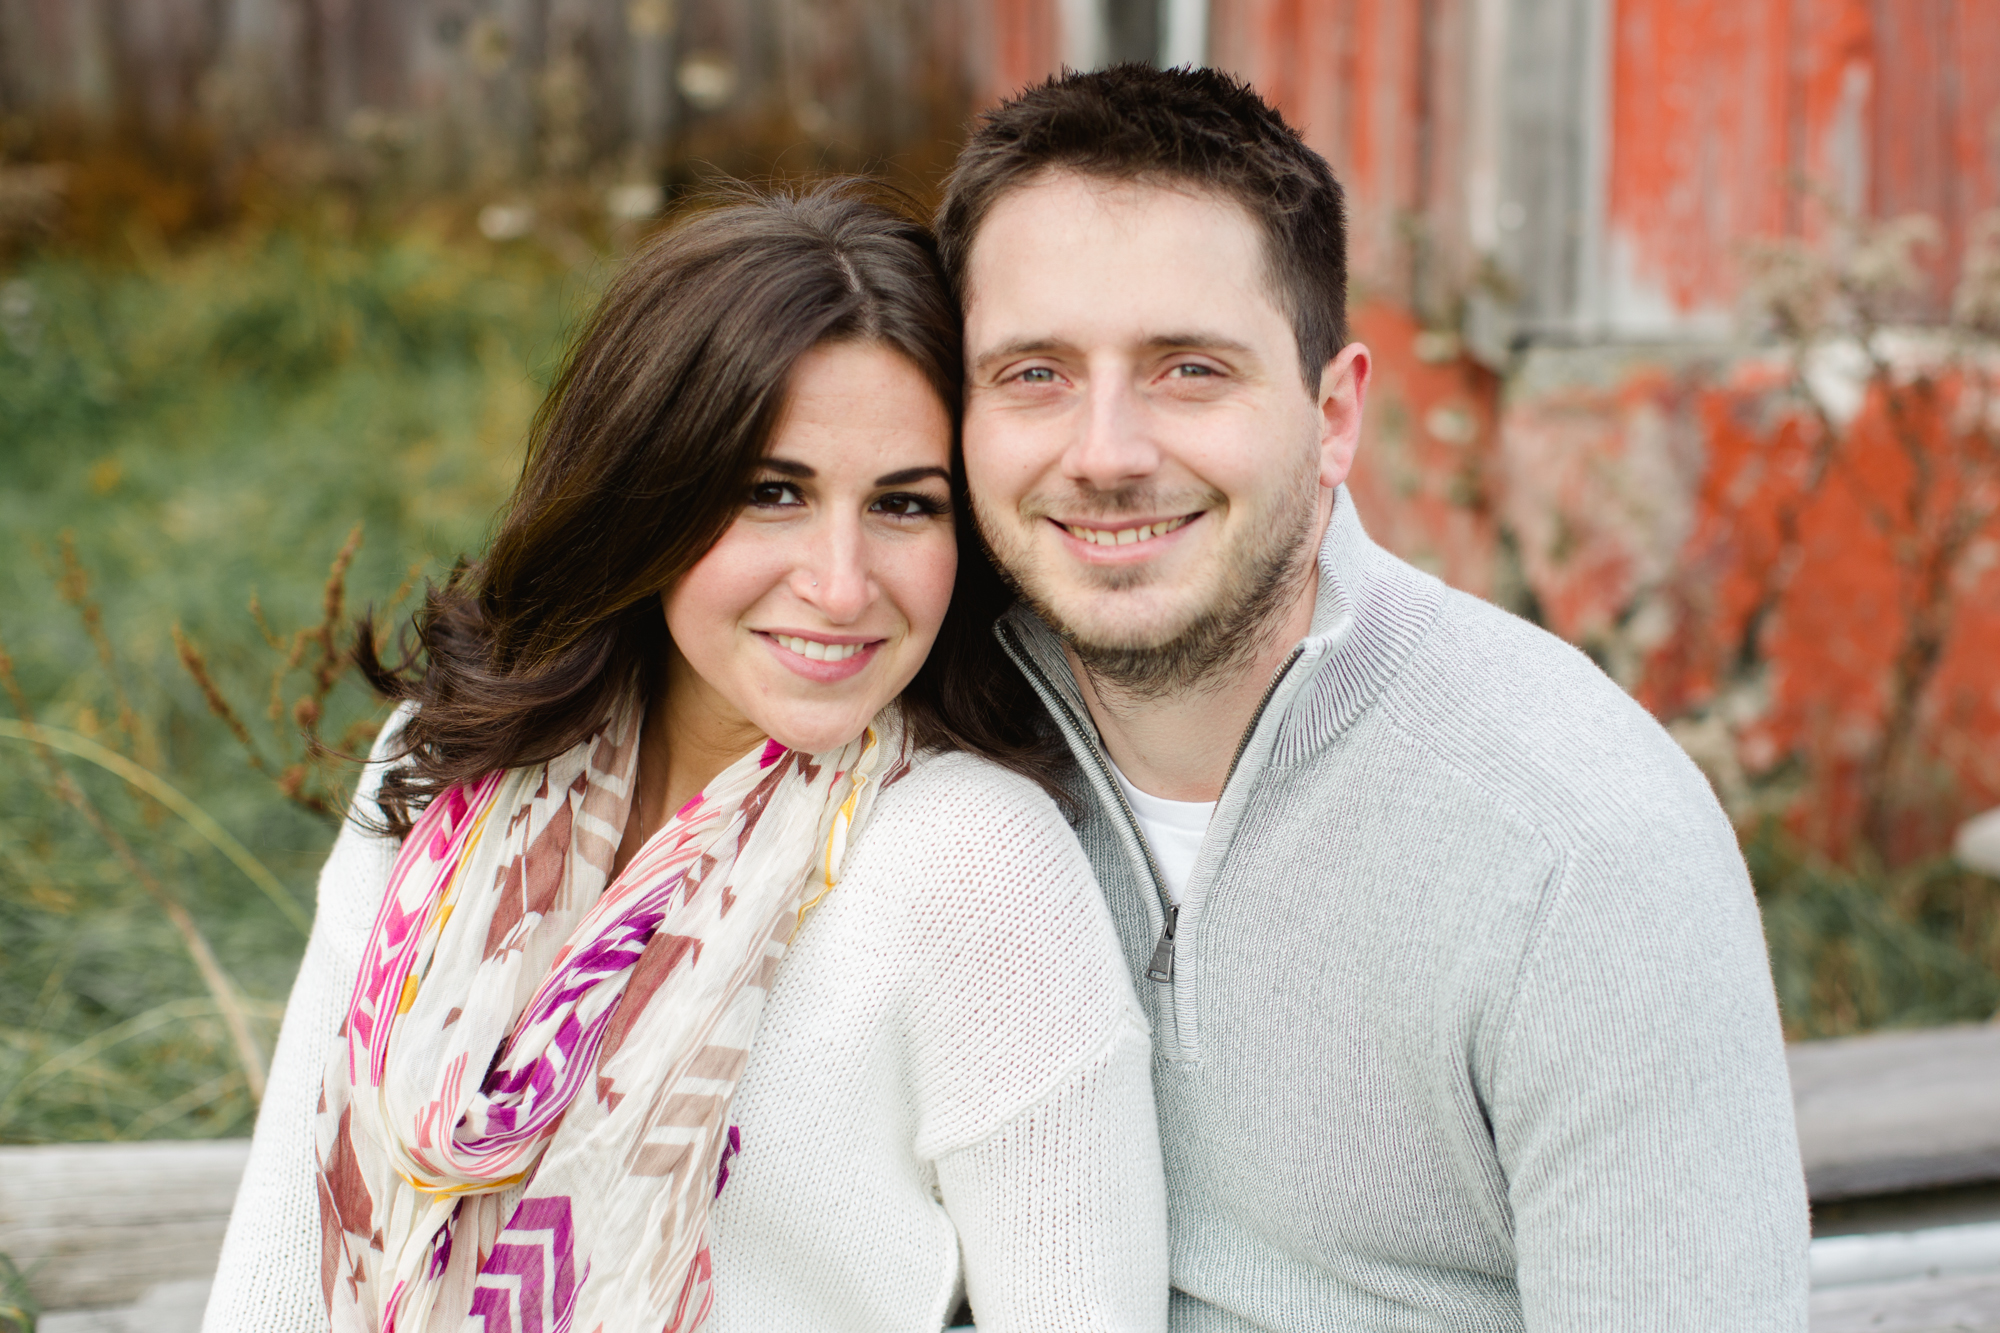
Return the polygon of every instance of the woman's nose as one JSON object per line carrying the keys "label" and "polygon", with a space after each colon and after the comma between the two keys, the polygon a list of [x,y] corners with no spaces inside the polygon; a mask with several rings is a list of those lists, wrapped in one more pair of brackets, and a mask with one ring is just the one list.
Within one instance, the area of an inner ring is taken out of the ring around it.
{"label": "woman's nose", "polygon": [[840,525],[812,544],[810,553],[793,577],[794,592],[821,612],[831,624],[854,622],[868,609],[875,597],[875,581],[868,560],[868,546],[857,526]]}

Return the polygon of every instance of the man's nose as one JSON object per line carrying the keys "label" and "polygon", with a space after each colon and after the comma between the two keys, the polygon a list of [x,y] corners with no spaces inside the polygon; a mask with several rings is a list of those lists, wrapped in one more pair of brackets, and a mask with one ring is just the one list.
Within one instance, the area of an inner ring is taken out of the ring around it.
{"label": "man's nose", "polygon": [[870,548],[858,520],[846,519],[828,521],[810,543],[807,557],[793,575],[793,592],[818,610],[831,624],[846,624],[858,619],[873,602],[878,592],[870,559]]}
{"label": "man's nose", "polygon": [[1124,376],[1093,376],[1085,395],[1084,409],[1077,424],[1077,433],[1063,459],[1064,477],[1101,491],[1114,491],[1151,476],[1160,467],[1161,455],[1152,437],[1142,402]]}

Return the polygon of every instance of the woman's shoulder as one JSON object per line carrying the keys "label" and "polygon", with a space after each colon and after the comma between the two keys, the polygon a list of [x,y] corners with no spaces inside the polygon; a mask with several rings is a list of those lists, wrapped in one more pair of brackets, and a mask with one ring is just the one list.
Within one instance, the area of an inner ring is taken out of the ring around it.
{"label": "woman's shoulder", "polygon": [[960,836],[980,837],[1007,831],[1042,829],[1075,840],[1057,804],[1039,783],[988,758],[962,751],[924,751],[910,757],[886,776],[872,820],[875,825],[919,832],[938,831]]}
{"label": "woman's shoulder", "polygon": [[1052,798],[1034,781],[988,760],[961,752],[922,754],[887,779],[848,864],[847,876],[870,883],[875,891],[906,898],[927,910],[944,907],[959,921],[975,921],[1018,914],[1024,891],[1032,891],[1042,913],[1064,916],[1063,904],[1084,918],[1103,910],[1096,883],[1077,837]]}

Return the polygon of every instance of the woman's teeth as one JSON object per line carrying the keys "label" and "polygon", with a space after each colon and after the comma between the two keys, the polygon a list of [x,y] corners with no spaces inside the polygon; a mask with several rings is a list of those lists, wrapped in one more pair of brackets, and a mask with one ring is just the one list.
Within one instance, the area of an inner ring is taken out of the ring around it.
{"label": "woman's teeth", "polygon": [[1093,544],[1108,546],[1123,546],[1145,541],[1175,530],[1185,525],[1193,516],[1189,515],[1147,525],[1113,530],[1064,524],[1065,529],[1077,539]]}
{"label": "woman's teeth", "polygon": [[789,635],[772,635],[774,639],[783,647],[809,659],[835,662],[847,660],[864,649],[867,645],[862,643],[842,644],[830,644]]}

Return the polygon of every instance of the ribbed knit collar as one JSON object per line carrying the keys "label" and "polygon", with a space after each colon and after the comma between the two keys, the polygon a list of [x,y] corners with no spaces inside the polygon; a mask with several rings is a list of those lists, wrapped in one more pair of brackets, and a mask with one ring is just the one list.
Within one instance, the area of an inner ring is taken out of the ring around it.
{"label": "ribbed knit collar", "polygon": [[[1345,485],[1337,490],[1333,511],[1318,556],[1319,580],[1310,632],[1299,642],[1297,659],[1274,693],[1258,731],[1271,739],[1261,754],[1244,753],[1245,764],[1290,764],[1327,744],[1351,726],[1380,695],[1434,619],[1444,598],[1444,585],[1376,545],[1365,530]],[[1032,659],[1082,720],[1090,717],[1058,635],[1023,604],[1018,603],[1001,618],[1015,644]]]}

